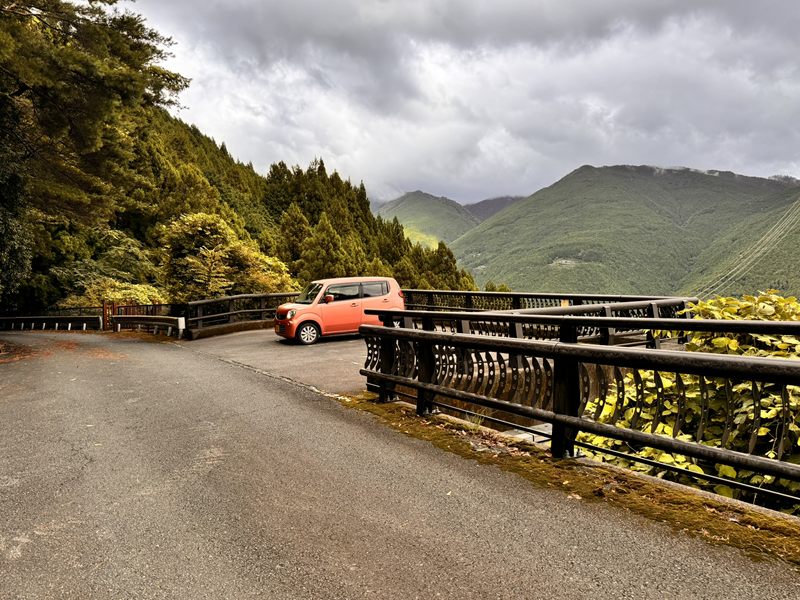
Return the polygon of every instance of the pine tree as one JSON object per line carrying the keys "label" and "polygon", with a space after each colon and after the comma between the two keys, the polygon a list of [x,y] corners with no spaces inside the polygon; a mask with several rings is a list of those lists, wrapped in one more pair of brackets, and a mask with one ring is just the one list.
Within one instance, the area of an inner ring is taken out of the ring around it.
{"label": "pine tree", "polygon": [[287,265],[293,274],[297,274],[300,267],[298,262],[304,250],[304,245],[313,233],[307,218],[296,203],[292,203],[284,214],[280,222],[280,238],[277,249],[278,255]]}
{"label": "pine tree", "polygon": [[346,276],[363,276],[367,268],[367,259],[360,238],[355,232],[351,233],[343,237],[343,248],[346,258],[346,263],[345,270]]}
{"label": "pine tree", "polygon": [[314,229],[314,233],[303,245],[303,251],[300,263],[301,267],[298,277],[306,283],[317,279],[341,277],[345,276],[347,271],[348,258],[344,250],[341,237],[335,232],[328,219],[326,213],[322,213],[319,223]]}

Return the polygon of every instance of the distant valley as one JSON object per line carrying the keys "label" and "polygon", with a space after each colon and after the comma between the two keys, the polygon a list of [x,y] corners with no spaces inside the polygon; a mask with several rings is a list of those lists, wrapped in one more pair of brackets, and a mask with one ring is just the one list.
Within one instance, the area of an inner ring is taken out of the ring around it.
{"label": "distant valley", "polygon": [[385,220],[397,216],[412,240],[431,245],[442,239],[452,248],[461,266],[470,270],[481,288],[490,279],[520,291],[588,292],[632,294],[740,294],[775,288],[786,294],[800,294],[800,270],[796,266],[796,248],[800,246],[800,181],[790,177],[758,178],[717,171],[704,172],[686,168],[665,169],[648,166],[580,167],[552,185],[524,198],[497,198],[464,207],[455,201],[416,191],[380,206],[378,212]]}
{"label": "distant valley", "polygon": [[450,243],[495,214],[521,200],[524,196],[506,196],[489,199],[474,204],[462,205],[455,201],[444,197],[438,197],[418,190],[406,193],[398,198],[375,207],[375,214],[390,221],[396,216],[403,225],[406,234],[412,241],[434,248],[440,240]]}

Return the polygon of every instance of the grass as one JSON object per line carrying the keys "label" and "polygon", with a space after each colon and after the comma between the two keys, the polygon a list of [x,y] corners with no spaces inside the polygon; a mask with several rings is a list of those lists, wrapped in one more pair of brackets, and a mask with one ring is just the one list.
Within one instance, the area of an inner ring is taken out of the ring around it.
{"label": "grass", "polygon": [[515,441],[484,430],[475,425],[437,416],[422,418],[417,416],[413,408],[401,403],[376,404],[376,395],[367,392],[342,398],[345,407],[370,413],[380,421],[404,435],[427,441],[442,450],[519,475],[539,488],[557,490],[564,494],[565,501],[599,502],[672,527],[675,532],[699,537],[711,543],[737,547],[756,560],[774,556],[800,567],[800,520],[715,499],[680,486],[664,484],[653,478],[639,476],[597,463],[573,460],[553,460],[549,453],[534,445]]}

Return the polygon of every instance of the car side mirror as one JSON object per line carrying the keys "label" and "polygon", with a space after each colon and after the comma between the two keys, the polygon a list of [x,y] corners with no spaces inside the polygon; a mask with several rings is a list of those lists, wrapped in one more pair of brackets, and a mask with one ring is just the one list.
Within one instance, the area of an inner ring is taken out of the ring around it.
{"label": "car side mirror", "polygon": [[329,294],[324,297],[324,302],[326,303],[330,303],[334,301],[334,296]]}

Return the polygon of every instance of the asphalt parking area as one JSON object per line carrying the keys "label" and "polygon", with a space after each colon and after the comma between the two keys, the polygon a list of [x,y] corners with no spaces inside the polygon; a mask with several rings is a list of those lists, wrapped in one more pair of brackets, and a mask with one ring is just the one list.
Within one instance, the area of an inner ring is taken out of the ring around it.
{"label": "asphalt parking area", "polygon": [[184,347],[248,366],[270,374],[308,385],[323,391],[340,394],[366,390],[366,380],[358,372],[364,365],[367,353],[364,339],[359,334],[324,338],[315,344],[307,346],[279,337],[271,329],[241,332],[179,343]]}

